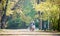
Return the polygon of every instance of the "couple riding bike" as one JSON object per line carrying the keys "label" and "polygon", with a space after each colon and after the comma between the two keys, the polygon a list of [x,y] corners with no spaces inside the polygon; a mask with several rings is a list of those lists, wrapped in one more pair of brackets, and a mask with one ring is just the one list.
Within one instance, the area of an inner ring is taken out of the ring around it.
{"label": "couple riding bike", "polygon": [[35,29],[35,24],[33,20],[32,23],[31,21],[29,28],[30,26],[30,31],[34,31]]}

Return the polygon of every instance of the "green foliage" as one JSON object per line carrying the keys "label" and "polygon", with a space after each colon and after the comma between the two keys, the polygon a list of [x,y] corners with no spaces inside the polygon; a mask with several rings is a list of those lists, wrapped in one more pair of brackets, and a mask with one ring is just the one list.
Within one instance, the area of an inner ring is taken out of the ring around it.
{"label": "green foliage", "polygon": [[[7,28],[11,28],[14,27],[12,28],[17,27],[15,28],[21,27],[22,24],[24,24],[28,25],[31,21],[35,19],[35,21],[37,17],[38,18],[41,19],[45,21],[45,20],[49,20],[52,24],[52,28],[55,29],[59,28],[58,27],[58,23],[60,10],[60,5],[59,7],[60,3],[60,0],[53,0],[55,1],[51,0],[53,1],[49,0],[46,0],[46,2],[41,2],[40,4],[36,4],[35,0],[18,0],[20,1],[16,0],[18,1],[14,0],[16,2],[14,2],[10,0],[8,2],[8,5],[6,15],[9,17],[7,23]],[[6,0],[2,0],[2,3],[0,3],[0,10],[1,10],[5,7],[6,3]],[[43,13],[40,17],[37,11],[41,11],[39,12]],[[38,28],[38,24],[40,24],[36,21],[35,22]],[[1,20],[1,17],[4,13],[2,13],[2,14],[0,17]],[[14,10],[11,9],[14,8]],[[1,11],[0,13],[1,15]],[[48,3],[48,4],[47,5],[47,3]],[[3,4],[3,5],[2,6],[2,4]],[[41,16],[42,16],[42,17],[41,18]]]}
{"label": "green foliage", "polygon": [[30,0],[24,0],[26,1],[22,4],[24,4],[22,8],[22,10],[23,10],[20,18],[27,23],[31,23],[29,22],[34,19],[36,11],[35,10],[34,8],[33,10],[33,6]]}
{"label": "green foliage", "polygon": [[18,19],[12,19],[8,21],[7,28],[18,28],[18,27],[21,23],[21,22],[20,18],[16,18]]}
{"label": "green foliage", "polygon": [[[58,5],[51,3],[48,1],[44,2],[39,3],[41,4],[36,4],[36,6],[34,6],[36,11],[40,11],[43,12],[42,17],[43,20],[49,20],[52,24],[53,26],[52,27],[53,29],[57,29],[58,28],[58,24],[59,14],[59,9]],[[48,4],[47,5],[47,3],[48,3]],[[40,18],[41,18],[41,17],[40,16]]]}
{"label": "green foliage", "polygon": [[[15,9],[16,10],[11,10],[11,6],[12,8],[13,4],[12,6],[10,3],[15,4],[13,3],[10,1],[9,3],[8,6],[9,4],[7,11],[7,15],[11,17],[10,20],[8,17],[7,25],[8,23],[7,28],[13,28],[11,27],[15,28],[13,27],[17,28],[22,27],[23,23],[25,26],[29,25],[32,20],[35,19],[36,12],[35,9],[34,9],[32,4],[30,0],[24,0],[24,2],[22,1],[22,4],[21,1],[20,1],[16,3],[20,3],[21,4],[19,4],[15,7],[14,7]],[[18,5],[22,5],[20,6],[18,8]],[[11,11],[12,11],[12,15],[11,12]],[[17,4],[14,5],[15,6]],[[10,11],[10,12],[9,13],[9,11]]]}

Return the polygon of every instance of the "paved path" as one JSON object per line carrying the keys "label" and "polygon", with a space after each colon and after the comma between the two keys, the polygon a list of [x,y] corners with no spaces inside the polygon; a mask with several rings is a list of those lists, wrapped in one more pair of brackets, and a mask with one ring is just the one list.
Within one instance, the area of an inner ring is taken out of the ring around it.
{"label": "paved path", "polygon": [[37,31],[32,32],[25,29],[20,29],[12,30],[8,30],[4,29],[3,32],[0,32],[0,36],[60,36],[60,35],[59,31],[58,33],[52,32],[41,32],[43,31],[39,32],[35,32]]}

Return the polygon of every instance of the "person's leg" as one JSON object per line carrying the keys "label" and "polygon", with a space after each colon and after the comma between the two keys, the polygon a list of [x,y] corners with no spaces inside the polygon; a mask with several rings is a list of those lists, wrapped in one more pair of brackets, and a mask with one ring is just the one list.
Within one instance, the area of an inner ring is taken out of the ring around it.
{"label": "person's leg", "polygon": [[34,28],[32,28],[32,31],[34,31]]}

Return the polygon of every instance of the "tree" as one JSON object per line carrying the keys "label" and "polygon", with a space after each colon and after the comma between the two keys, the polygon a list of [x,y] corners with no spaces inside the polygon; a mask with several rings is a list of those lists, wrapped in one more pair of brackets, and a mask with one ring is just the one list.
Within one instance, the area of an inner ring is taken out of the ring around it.
{"label": "tree", "polygon": [[[46,2],[41,2],[40,4],[37,4],[35,5],[35,8],[37,11],[40,11],[44,13],[42,14],[42,20],[49,20],[52,21],[53,24],[55,24],[53,25],[54,27],[53,29],[56,28],[57,25],[57,21],[59,18],[58,18],[59,16],[58,15],[59,15],[59,9],[58,6],[56,4],[53,4],[47,1]],[[48,19],[48,17],[50,18]],[[48,4],[47,4],[48,3]],[[51,18],[52,18],[52,19]],[[51,20],[50,19],[51,19]],[[56,19],[56,20],[55,20]]]}
{"label": "tree", "polygon": [[[60,11],[60,0],[49,0],[51,3],[57,5],[59,8]],[[60,13],[59,11],[59,15],[58,24],[58,31],[60,31],[60,27],[59,29],[60,26],[60,22],[59,24],[60,20]]]}
{"label": "tree", "polygon": [[[3,14],[1,18],[2,18],[1,21],[1,29],[4,29],[5,28],[6,20],[6,12],[8,4],[8,0],[4,0],[6,1],[2,0],[3,8]],[[5,3],[7,4],[4,4]]]}
{"label": "tree", "polygon": [[1,4],[0,8],[1,12],[0,10],[0,20],[1,28],[3,29],[5,26],[6,19],[5,21],[6,17],[6,11],[8,0],[1,0],[1,2],[0,6]]}
{"label": "tree", "polygon": [[[14,2],[10,1],[10,3],[8,4],[8,8],[7,8],[8,10],[7,10],[7,13],[6,13],[8,17],[11,17],[11,18],[8,18],[7,24],[8,24],[7,29],[8,27],[13,27],[11,25],[16,26],[16,27],[20,27],[21,26],[22,27],[22,24],[24,24],[25,23],[26,25],[29,25],[29,23],[34,19],[35,19],[36,12],[35,9],[33,8],[33,5],[32,5],[31,0],[25,0],[23,1],[23,0],[19,0],[19,1],[15,2],[16,4],[14,4]],[[17,20],[18,20],[18,23],[17,23]],[[10,3],[12,3],[12,5]],[[16,24],[18,24],[17,26]],[[13,13],[11,14],[11,13]],[[13,7],[12,7],[13,6]],[[12,8],[12,9],[11,8]],[[9,12],[10,11],[10,12]],[[11,21],[12,21],[12,22]],[[15,25],[14,25],[15,24]]]}

